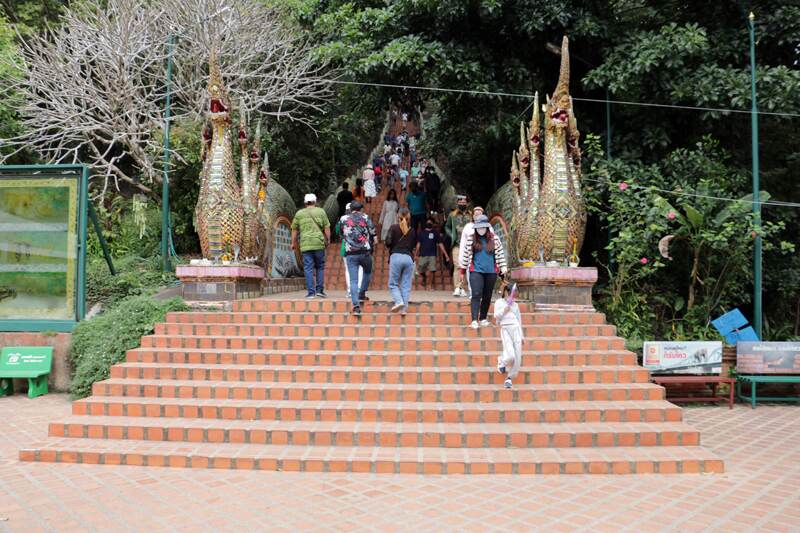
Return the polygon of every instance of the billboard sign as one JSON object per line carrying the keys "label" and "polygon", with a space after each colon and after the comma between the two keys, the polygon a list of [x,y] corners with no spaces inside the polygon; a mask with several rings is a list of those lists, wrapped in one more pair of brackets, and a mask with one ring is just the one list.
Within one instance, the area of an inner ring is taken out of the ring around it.
{"label": "billboard sign", "polygon": [[737,343],[737,372],[744,374],[800,374],[800,342],[741,342]]}
{"label": "billboard sign", "polygon": [[643,357],[643,366],[653,373],[660,374],[720,374],[722,367],[722,343],[718,341],[701,341],[695,342],[673,341],[664,341],[654,342],[644,342]]}

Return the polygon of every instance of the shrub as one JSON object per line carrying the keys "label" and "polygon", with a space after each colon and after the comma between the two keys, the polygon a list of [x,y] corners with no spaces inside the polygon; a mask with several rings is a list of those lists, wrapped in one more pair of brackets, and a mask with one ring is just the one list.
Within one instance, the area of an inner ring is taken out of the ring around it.
{"label": "shrub", "polygon": [[79,324],[73,333],[70,351],[70,366],[74,370],[70,390],[74,399],[89,396],[93,382],[108,378],[110,367],[124,359],[126,351],[139,346],[141,337],[152,333],[156,323],[164,320],[167,312],[185,310],[189,308],[179,299],[155,301],[146,296],[135,296],[123,300],[102,314]]}
{"label": "shrub", "polygon": [[130,296],[151,294],[159,287],[170,284],[176,279],[172,273],[162,273],[160,269],[159,258],[143,258],[136,256],[128,256],[123,258],[114,260],[114,265],[117,271],[116,277],[111,275],[105,262],[102,258],[92,258],[89,262],[87,270],[87,301],[89,308],[96,303],[101,303],[105,306],[109,306],[121,300]]}

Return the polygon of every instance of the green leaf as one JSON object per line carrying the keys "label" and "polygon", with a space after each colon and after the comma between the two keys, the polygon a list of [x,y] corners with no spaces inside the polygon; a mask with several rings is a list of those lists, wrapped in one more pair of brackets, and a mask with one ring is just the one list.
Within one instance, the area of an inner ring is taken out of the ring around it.
{"label": "green leaf", "polygon": [[690,205],[684,206],[684,210],[689,221],[692,226],[696,229],[700,228],[704,222],[704,217],[702,213]]}

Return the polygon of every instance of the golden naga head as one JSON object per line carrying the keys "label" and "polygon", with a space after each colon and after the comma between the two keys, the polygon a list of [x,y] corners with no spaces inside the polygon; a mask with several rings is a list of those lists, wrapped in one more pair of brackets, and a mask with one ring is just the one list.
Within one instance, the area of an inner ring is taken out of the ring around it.
{"label": "golden naga head", "polygon": [[261,138],[261,127],[259,122],[256,127],[255,137],[253,143],[253,145],[250,151],[249,158],[251,164],[256,165],[260,162]]}
{"label": "golden naga head", "polygon": [[517,160],[517,153],[515,150],[512,154],[512,164],[510,176],[512,184],[516,189],[520,189],[521,177]]}
{"label": "golden naga head", "polygon": [[562,42],[561,54],[561,62],[559,78],[553,97],[548,99],[547,108],[547,120],[546,127],[551,127],[561,129],[566,129],[568,125],[571,108],[571,99],[569,93],[569,81],[570,71],[569,60],[568,39],[565,35]]}
{"label": "golden naga head", "polygon": [[259,181],[261,185],[265,188],[269,181],[270,177],[269,162],[268,155],[265,151],[264,157],[264,161],[261,169],[259,173]]}
{"label": "golden naga head", "polygon": [[209,81],[208,85],[209,101],[209,117],[213,120],[230,120],[229,110],[230,106],[227,91],[223,82],[221,73],[218,62],[216,49],[212,47],[209,62]]}
{"label": "golden naga head", "polygon": [[539,96],[537,91],[534,96],[533,111],[528,131],[528,139],[530,148],[534,153],[538,153],[538,148],[541,142],[540,130],[541,126],[540,121]]}

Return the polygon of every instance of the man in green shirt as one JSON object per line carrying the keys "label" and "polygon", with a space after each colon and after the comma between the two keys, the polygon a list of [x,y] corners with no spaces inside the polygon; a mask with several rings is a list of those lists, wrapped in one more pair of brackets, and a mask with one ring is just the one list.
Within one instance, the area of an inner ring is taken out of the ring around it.
{"label": "man in green shirt", "polygon": [[305,208],[298,211],[295,216],[291,226],[292,230],[292,249],[296,250],[298,246],[298,232],[299,234],[299,247],[302,256],[307,290],[307,299],[318,297],[323,298],[327,297],[324,288],[325,249],[330,240],[330,224],[325,211],[316,206],[317,197],[313,194],[306,194],[304,198]]}
{"label": "man in green shirt", "polygon": [[457,208],[450,214],[445,223],[444,230],[446,236],[450,243],[451,249],[451,256],[454,263],[453,281],[454,285],[454,289],[453,296],[466,296],[467,294],[463,287],[463,279],[459,269],[455,264],[459,256],[461,236],[464,228],[472,219],[470,214],[467,210],[467,197],[462,195],[457,195]]}

